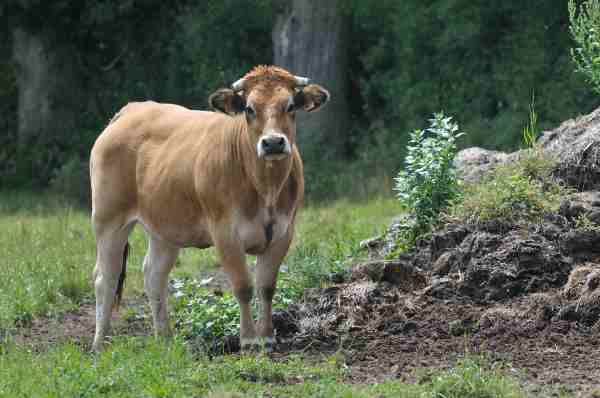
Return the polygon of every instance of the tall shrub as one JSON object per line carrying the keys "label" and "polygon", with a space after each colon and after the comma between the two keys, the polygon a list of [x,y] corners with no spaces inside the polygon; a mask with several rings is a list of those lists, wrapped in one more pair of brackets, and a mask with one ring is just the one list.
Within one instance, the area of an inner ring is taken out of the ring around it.
{"label": "tall shrub", "polygon": [[446,209],[450,202],[458,196],[459,192],[458,180],[453,162],[457,151],[456,140],[465,133],[460,133],[458,125],[442,113],[436,113],[430,121],[430,127],[425,130],[415,130],[411,133],[405,161],[405,168],[398,173],[395,189],[399,199],[414,217],[415,221],[412,236],[417,236],[427,231],[439,221],[441,213]]}

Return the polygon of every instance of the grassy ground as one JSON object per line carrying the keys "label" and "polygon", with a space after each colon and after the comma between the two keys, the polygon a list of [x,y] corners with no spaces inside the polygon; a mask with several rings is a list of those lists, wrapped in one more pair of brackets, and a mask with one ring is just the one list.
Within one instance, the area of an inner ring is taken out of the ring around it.
{"label": "grassy ground", "polygon": [[[88,213],[61,206],[57,198],[42,196],[38,202],[34,196],[21,193],[0,194],[0,245],[2,252],[0,259],[0,323],[0,330],[25,324],[35,316],[49,316],[69,309],[93,298],[91,275],[95,260],[95,246]],[[356,254],[359,241],[382,231],[391,217],[399,212],[400,208],[393,199],[382,199],[363,204],[337,202],[326,206],[305,208],[301,213],[294,244],[286,260],[284,270],[299,283],[294,283],[299,290],[318,283],[320,275],[333,271],[348,256]],[[143,290],[142,263],[146,248],[145,233],[137,226],[130,239],[132,250],[129,262],[126,295],[139,296]],[[182,252],[172,276],[178,278],[195,275],[207,269],[214,268],[217,261],[213,250],[186,249]],[[254,258],[248,257],[251,264]]]}
{"label": "grassy ground", "polygon": [[98,356],[94,356],[71,344],[58,346],[42,354],[38,354],[8,346],[0,356],[0,371],[5,377],[0,378],[0,397],[91,397],[100,396],[123,397],[185,397],[198,396],[221,397],[409,397],[469,398],[518,397],[523,396],[516,384],[493,371],[482,367],[478,361],[467,359],[450,371],[441,373],[422,383],[414,385],[393,381],[371,385],[356,385],[345,383],[345,365],[335,356],[325,357],[318,361],[313,358],[309,361],[300,356],[292,356],[283,361],[273,361],[266,357],[242,356],[224,356],[212,360],[192,356],[181,342],[176,340],[168,344],[151,339],[129,338],[117,340],[110,350]]}
{"label": "grassy ground", "polygon": [[[0,333],[0,397],[82,397],[87,396],[154,397],[202,396],[223,397],[253,396],[394,397],[517,397],[523,395],[513,382],[482,366],[476,361],[466,361],[449,372],[438,374],[417,385],[409,385],[396,381],[367,386],[347,384],[347,368],[337,356],[317,358],[290,357],[280,362],[261,357],[222,356],[212,360],[194,355],[179,338],[169,344],[146,337],[117,338],[108,350],[97,357],[70,343],[61,343],[40,352],[16,345],[10,338],[11,330],[28,325],[33,318],[53,317],[93,300],[91,275],[95,252],[88,214],[64,207],[58,198],[20,193],[0,193]],[[393,216],[401,211],[395,199],[382,199],[363,204],[337,202],[324,206],[307,207],[301,214],[295,242],[285,263],[282,285],[291,291],[286,297],[293,297],[306,288],[325,283],[327,274],[339,270],[348,257],[357,255],[358,242],[381,231]],[[192,277],[214,266],[216,260],[212,251],[184,250],[173,274],[174,278]],[[139,297],[142,291],[141,265],[146,243],[142,232],[137,228],[131,238],[132,247],[126,296]]]}

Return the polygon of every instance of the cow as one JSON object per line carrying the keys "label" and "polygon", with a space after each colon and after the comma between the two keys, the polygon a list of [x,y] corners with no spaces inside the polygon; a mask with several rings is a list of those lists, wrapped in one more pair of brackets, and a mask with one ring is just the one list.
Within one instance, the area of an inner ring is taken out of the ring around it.
{"label": "cow", "polygon": [[[97,139],[91,151],[90,168],[92,199],[92,224],[96,240],[97,255],[94,276],[96,303],[96,326],[92,350],[102,351],[113,308],[120,304],[125,274],[129,235],[136,223],[141,224],[148,235],[148,247],[143,264],[144,289],[150,302],[156,336],[171,336],[167,307],[169,274],[182,247],[206,248],[214,246],[240,308],[240,342],[243,350],[255,349],[258,344],[270,350],[274,342],[272,304],[278,271],[291,243],[297,214],[304,195],[303,165],[297,144],[295,115],[297,111],[315,112],[331,99],[326,89],[279,67],[259,65],[227,88],[219,89],[209,96],[210,111],[191,110],[181,106],[150,101],[129,103],[115,115]],[[246,253],[257,256],[254,288],[246,264]],[[255,289],[260,305],[257,325],[251,314],[251,303]]]}

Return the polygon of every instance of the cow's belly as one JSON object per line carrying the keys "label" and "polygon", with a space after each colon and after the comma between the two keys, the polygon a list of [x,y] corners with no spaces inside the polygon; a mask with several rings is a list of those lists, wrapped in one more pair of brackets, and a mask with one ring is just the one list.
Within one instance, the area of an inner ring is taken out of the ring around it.
{"label": "cow's belly", "polygon": [[[229,226],[231,243],[241,244],[242,250],[249,254],[259,254],[265,251],[271,243],[279,240],[286,235],[289,228],[291,219],[289,215],[277,213],[273,216],[268,215],[266,211],[261,211],[252,219],[241,217],[233,217]],[[137,221],[141,223],[148,233],[179,247],[191,247],[204,248],[213,246],[214,242],[207,221],[201,218],[178,219],[168,218],[157,221],[148,216],[140,215]]]}
{"label": "cow's belly", "polygon": [[149,218],[139,217],[138,220],[144,227],[147,232],[152,235],[170,243],[175,246],[183,248],[187,247],[206,248],[212,246],[213,242],[207,227],[201,222],[189,223],[191,222],[181,223],[174,223],[164,222],[159,224],[154,222]]}

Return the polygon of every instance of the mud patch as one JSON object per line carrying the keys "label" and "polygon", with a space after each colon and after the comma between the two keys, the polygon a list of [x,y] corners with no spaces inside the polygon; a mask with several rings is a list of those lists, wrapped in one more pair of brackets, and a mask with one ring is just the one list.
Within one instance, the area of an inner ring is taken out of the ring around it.
{"label": "mud patch", "polygon": [[[87,350],[91,349],[95,328],[95,304],[82,304],[78,310],[66,313],[56,319],[44,318],[35,318],[29,327],[19,329],[13,336],[14,343],[23,346],[27,346],[37,351],[44,351],[54,344],[68,342],[80,345]],[[144,336],[152,333],[151,320],[144,315],[144,305],[141,300],[124,300],[120,312],[113,312],[111,321],[112,331],[109,336]]]}
{"label": "mud patch", "polygon": [[[481,355],[494,365],[509,368],[509,375],[520,378],[525,388],[535,394],[561,389],[584,395],[598,387],[600,378],[600,330],[580,322],[564,320],[554,316],[543,315],[545,306],[558,302],[564,293],[562,289],[511,299],[498,304],[485,305],[466,297],[456,296],[451,299],[442,299],[424,294],[424,289],[408,293],[388,283],[354,282],[308,293],[303,303],[294,309],[290,318],[299,331],[280,335],[280,356],[297,351],[319,355],[334,353],[342,355],[351,372],[349,378],[358,383],[380,382],[391,378],[417,383],[422,374],[452,367],[464,355]],[[560,310],[556,307],[553,311],[556,315]]]}

